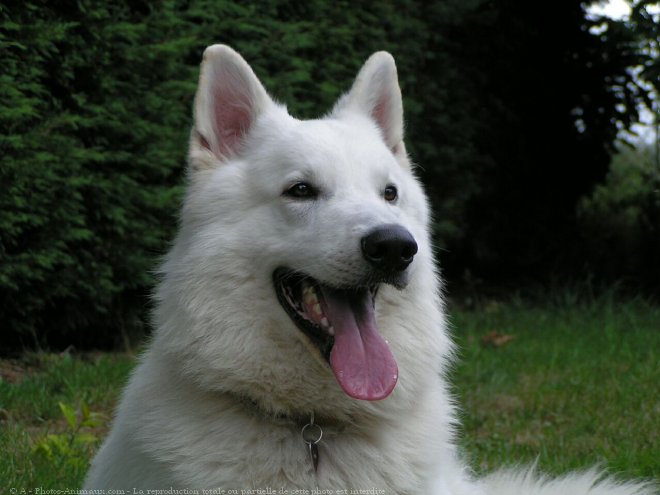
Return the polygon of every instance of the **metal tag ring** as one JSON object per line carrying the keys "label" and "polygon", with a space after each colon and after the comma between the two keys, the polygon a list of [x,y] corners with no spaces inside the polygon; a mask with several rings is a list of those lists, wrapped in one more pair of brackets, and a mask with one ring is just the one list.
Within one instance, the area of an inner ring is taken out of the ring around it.
{"label": "metal tag ring", "polygon": [[318,425],[314,423],[309,423],[303,427],[301,432],[304,441],[309,444],[316,444],[321,441],[323,434],[322,428]]}

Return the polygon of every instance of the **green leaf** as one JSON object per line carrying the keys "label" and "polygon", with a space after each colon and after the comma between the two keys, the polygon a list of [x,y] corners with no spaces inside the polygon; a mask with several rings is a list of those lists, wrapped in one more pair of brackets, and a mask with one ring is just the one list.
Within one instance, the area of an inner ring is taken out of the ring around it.
{"label": "green leaf", "polygon": [[88,418],[84,420],[81,425],[85,427],[95,428],[103,425],[106,423],[106,419],[104,415],[96,412],[91,412]]}
{"label": "green leaf", "polygon": [[75,410],[69,405],[59,401],[59,406],[61,411],[67,422],[67,423],[72,430],[76,430],[77,422]]}
{"label": "green leaf", "polygon": [[84,433],[80,433],[76,435],[75,439],[75,443],[78,444],[91,444],[96,443],[99,439],[94,434],[85,432]]}
{"label": "green leaf", "polygon": [[37,455],[41,455],[50,460],[53,456],[53,452],[49,443],[44,438],[35,447],[33,452]]}

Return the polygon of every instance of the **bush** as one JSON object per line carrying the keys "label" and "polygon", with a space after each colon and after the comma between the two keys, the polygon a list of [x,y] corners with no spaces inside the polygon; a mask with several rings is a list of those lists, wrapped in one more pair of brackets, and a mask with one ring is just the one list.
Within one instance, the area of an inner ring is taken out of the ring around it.
{"label": "bush", "polygon": [[[152,281],[149,270],[173,227],[172,207],[175,203],[188,127],[195,72],[180,63],[186,54],[179,39],[167,39],[168,31],[160,32],[158,15],[138,11],[121,2],[89,8],[83,1],[72,5],[28,2],[20,7],[4,7],[1,12],[2,74],[0,113],[2,165],[0,174],[0,310],[5,339],[26,341],[31,345],[66,340],[103,345],[113,342],[121,329],[135,329],[144,311],[146,292]],[[149,28],[140,19],[155,16]]]}
{"label": "bush", "polygon": [[581,201],[578,208],[578,216],[592,271],[609,279],[633,278],[644,281],[649,288],[657,287],[657,278],[660,273],[660,263],[657,258],[660,251],[660,170],[657,166],[655,152],[649,144],[636,149],[625,149],[615,156],[605,183],[596,187],[592,194]]}

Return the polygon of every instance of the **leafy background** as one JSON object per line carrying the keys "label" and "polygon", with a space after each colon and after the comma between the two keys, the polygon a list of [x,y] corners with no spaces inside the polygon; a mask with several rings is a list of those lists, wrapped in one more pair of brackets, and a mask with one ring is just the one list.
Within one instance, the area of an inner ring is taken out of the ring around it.
{"label": "leafy background", "polygon": [[660,167],[656,148],[617,154],[617,135],[639,120],[638,106],[653,107],[652,96],[660,81],[658,22],[646,8],[659,2],[637,1],[627,22],[585,17],[586,2],[565,2],[539,11],[523,0],[367,1],[119,1],[29,1],[0,3],[0,339],[7,348],[49,346],[113,347],[147,331],[152,271],[173,233],[185,172],[185,155],[198,68],[204,47],[220,41],[231,45],[247,59],[270,92],[299,117],[321,116],[350,84],[360,65],[372,51],[387,49],[396,57],[405,101],[408,147],[420,170],[435,209],[434,236],[446,278],[457,288],[504,291],[584,278],[606,285],[616,282],[636,292],[658,293],[660,238]]}

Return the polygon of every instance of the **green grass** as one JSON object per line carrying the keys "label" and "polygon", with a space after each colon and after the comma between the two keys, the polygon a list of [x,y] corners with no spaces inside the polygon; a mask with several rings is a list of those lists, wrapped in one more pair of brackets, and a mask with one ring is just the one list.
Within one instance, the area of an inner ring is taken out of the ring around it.
{"label": "green grass", "polygon": [[[531,308],[514,304],[504,306],[493,303],[480,312],[455,311],[451,318],[460,351],[460,360],[455,369],[454,389],[464,410],[462,443],[478,471],[487,471],[504,464],[538,462],[541,469],[554,474],[599,463],[623,477],[660,477],[660,308],[638,301],[618,304],[602,300],[587,304],[559,305],[553,309]],[[512,336],[512,340],[500,347],[484,346],[481,339],[492,331]]]}
{"label": "green grass", "polygon": [[[454,389],[462,408],[464,426],[460,441],[473,465],[480,473],[504,465],[533,463],[537,458],[540,468],[554,474],[599,463],[623,477],[660,478],[660,393],[660,308],[639,301],[616,304],[609,299],[584,304],[548,303],[544,309],[514,303],[485,305],[482,311],[453,310],[450,315],[460,350],[460,360],[453,371]],[[0,360],[0,443],[0,493],[10,488],[79,488],[90,456],[107,430],[107,422],[135,360],[127,354],[102,354],[78,356],[47,354],[28,354],[17,360]],[[499,347],[483,347],[482,338],[494,330],[514,339]],[[104,426],[82,425],[83,404],[106,419]],[[65,419],[59,402],[78,408],[77,424]],[[96,436],[97,442],[85,441]]]}
{"label": "green grass", "polygon": [[[120,354],[103,354],[79,356],[30,353],[17,360],[0,360],[0,450],[4,453],[0,458],[0,493],[7,493],[9,487],[31,489],[38,487],[46,489],[78,488],[87,469],[87,462],[99,440],[107,432],[107,424],[122,387],[133,365],[134,359],[129,356]],[[100,426],[79,428],[69,426],[60,406],[59,402],[76,408],[80,419],[82,406],[87,403],[93,412],[101,413],[106,420]],[[95,442],[78,442],[90,436],[97,438]],[[46,455],[45,449],[56,447],[52,456]],[[64,442],[63,446],[55,445],[60,440]]]}

